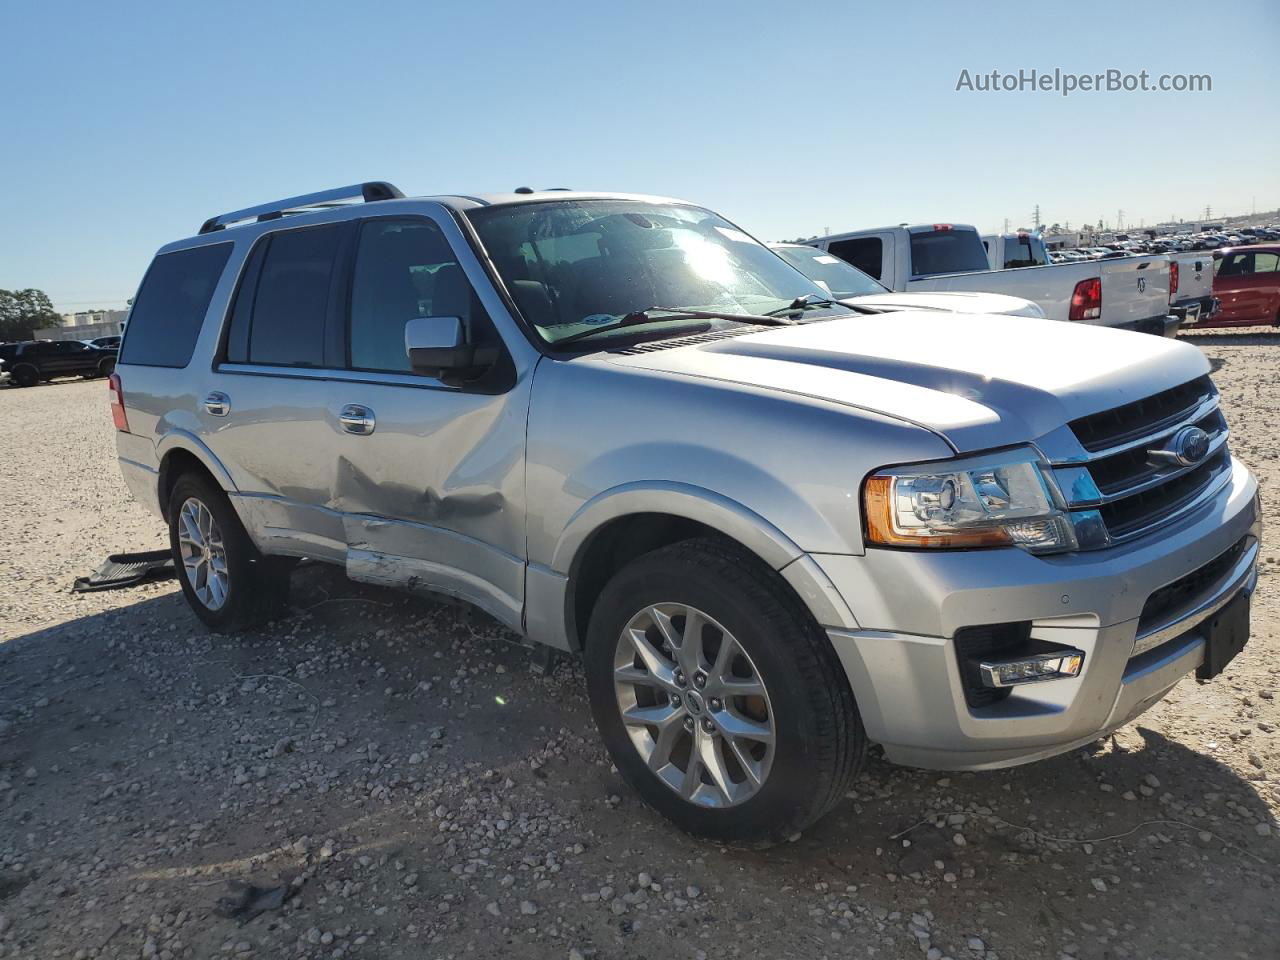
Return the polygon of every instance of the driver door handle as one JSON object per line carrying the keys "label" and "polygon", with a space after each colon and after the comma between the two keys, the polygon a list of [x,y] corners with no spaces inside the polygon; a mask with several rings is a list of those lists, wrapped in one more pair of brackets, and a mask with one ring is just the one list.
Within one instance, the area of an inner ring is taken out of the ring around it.
{"label": "driver door handle", "polygon": [[208,394],[204,400],[204,406],[207,412],[212,416],[223,417],[227,416],[230,411],[230,399],[226,394],[219,391],[213,391]]}
{"label": "driver door handle", "polygon": [[355,435],[368,435],[374,432],[376,425],[375,413],[369,408],[359,404],[347,404],[342,407],[339,414],[339,420],[345,432]]}

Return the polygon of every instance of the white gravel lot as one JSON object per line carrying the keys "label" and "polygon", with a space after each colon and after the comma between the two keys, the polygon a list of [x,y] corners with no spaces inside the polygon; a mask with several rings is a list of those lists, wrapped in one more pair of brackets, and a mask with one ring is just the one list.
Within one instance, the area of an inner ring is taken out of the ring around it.
{"label": "white gravel lot", "polygon": [[[1211,685],[1184,680],[1168,699],[1112,738],[1047,762],[995,773],[945,775],[892,767],[874,757],[846,803],[793,844],[750,853],[691,840],[643,807],[612,770],[594,732],[577,664],[563,662],[549,678],[530,672],[528,653],[482,614],[347,583],[338,571],[312,566],[295,573],[291,616],[237,638],[208,634],[188,611],[174,582],[81,596],[67,588],[111,552],[164,546],[161,524],[128,498],[116,468],[104,383],[68,381],[26,390],[0,388],[0,958],[290,958],[806,958],[1273,958],[1280,956],[1280,641],[1276,543],[1267,544],[1249,648]],[[1280,334],[1191,336],[1215,363],[1237,454],[1259,474],[1267,517],[1280,516]],[[285,904],[243,924],[214,912],[232,880],[288,889]]]}

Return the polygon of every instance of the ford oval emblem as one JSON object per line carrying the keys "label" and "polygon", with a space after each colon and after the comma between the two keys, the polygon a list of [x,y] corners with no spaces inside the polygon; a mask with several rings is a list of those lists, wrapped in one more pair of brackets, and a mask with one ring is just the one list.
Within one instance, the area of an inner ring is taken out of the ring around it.
{"label": "ford oval emblem", "polygon": [[1169,446],[1169,450],[1173,455],[1174,459],[1182,466],[1192,466],[1202,461],[1208,454],[1210,446],[1210,439],[1208,434],[1202,429],[1196,426],[1187,426],[1178,431],[1174,436]]}

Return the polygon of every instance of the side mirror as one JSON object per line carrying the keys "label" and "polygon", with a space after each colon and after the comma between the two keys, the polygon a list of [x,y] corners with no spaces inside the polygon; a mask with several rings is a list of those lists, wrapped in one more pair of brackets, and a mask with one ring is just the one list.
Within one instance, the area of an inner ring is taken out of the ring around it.
{"label": "side mirror", "polygon": [[448,382],[472,379],[497,360],[497,350],[468,343],[462,319],[456,316],[433,316],[410,319],[405,326],[405,348],[411,367],[415,372],[439,378]]}
{"label": "side mirror", "polygon": [[410,319],[405,325],[405,345],[408,358],[413,369],[417,372],[434,374],[444,370],[456,370],[473,366],[475,352],[465,341],[465,334],[461,318],[455,317],[436,316]]}

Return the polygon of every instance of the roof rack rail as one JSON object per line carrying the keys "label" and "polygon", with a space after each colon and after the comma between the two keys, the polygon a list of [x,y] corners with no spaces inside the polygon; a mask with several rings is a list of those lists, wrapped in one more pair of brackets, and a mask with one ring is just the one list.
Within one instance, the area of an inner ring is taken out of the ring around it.
{"label": "roof rack rail", "polygon": [[338,205],[359,198],[365,203],[401,198],[405,195],[395,186],[386,181],[370,181],[294,197],[218,215],[205,221],[199,231],[201,235],[224,229],[231,225],[252,219],[261,222],[281,218],[290,212]]}

